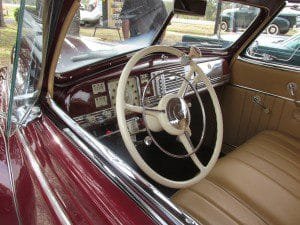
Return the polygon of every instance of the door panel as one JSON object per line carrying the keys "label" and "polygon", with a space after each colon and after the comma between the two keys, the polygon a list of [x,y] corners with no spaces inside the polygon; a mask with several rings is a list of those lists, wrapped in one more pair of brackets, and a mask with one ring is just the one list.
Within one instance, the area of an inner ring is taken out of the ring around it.
{"label": "door panel", "polygon": [[291,98],[287,90],[287,84],[290,82],[296,82],[300,86],[300,73],[295,71],[280,70],[280,69],[268,67],[262,65],[251,63],[245,62],[241,60],[234,61],[232,68],[232,78],[231,83],[234,84],[244,86],[277,95],[284,97]]}
{"label": "door panel", "polygon": [[[300,139],[300,108],[295,105],[287,89],[287,83],[294,82],[300,85],[300,74],[295,72],[291,72],[255,65],[237,60],[233,66],[231,85],[228,85],[224,90],[222,98],[222,104],[224,119],[224,143],[231,145],[238,146],[261,131],[266,130],[277,130],[291,135]],[[253,101],[253,97],[261,99],[260,105]],[[266,111],[263,107],[267,109]]]}

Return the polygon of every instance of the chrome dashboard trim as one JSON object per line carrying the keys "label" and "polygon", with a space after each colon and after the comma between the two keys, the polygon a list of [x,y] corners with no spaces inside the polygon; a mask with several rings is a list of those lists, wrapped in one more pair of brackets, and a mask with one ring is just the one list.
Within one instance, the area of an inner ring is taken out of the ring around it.
{"label": "chrome dashboard trim", "polygon": [[256,89],[241,85],[234,84],[230,84],[231,86],[244,89],[251,91],[257,92],[263,94],[274,97],[282,99],[288,101],[295,102],[295,100],[293,99],[282,96],[275,94],[271,93]]}
{"label": "chrome dashboard trim", "polygon": [[237,60],[239,60],[248,63],[263,66],[270,68],[276,69],[279,70],[296,72],[300,72],[300,67],[289,65],[285,65],[268,62],[265,62],[257,60],[244,57],[240,56],[238,56]]}
{"label": "chrome dashboard trim", "polygon": [[78,145],[83,154],[87,157],[113,182],[133,199],[146,213],[151,218],[158,224],[166,225],[169,224],[191,224],[195,225],[200,224],[190,216],[182,211],[176,206],[163,194],[140,175],[132,169],[108,148],[100,143],[97,139],[90,134],[81,127],[61,109],[57,105],[51,97],[47,96],[47,101],[50,107],[66,124],[70,128],[65,128],[64,131],[69,138],[76,144]]}

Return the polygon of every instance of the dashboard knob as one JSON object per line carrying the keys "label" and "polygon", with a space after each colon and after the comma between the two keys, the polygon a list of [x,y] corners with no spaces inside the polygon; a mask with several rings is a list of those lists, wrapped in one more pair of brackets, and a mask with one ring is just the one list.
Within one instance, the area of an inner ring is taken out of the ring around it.
{"label": "dashboard knob", "polygon": [[152,143],[152,138],[150,136],[146,136],[144,139],[144,141],[145,145],[150,146]]}

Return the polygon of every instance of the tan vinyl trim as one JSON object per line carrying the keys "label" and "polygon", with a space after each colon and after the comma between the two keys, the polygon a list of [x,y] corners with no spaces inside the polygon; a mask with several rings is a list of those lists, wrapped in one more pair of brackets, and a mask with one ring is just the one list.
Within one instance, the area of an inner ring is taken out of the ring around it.
{"label": "tan vinyl trim", "polygon": [[252,91],[263,94],[274,97],[279,98],[283,100],[289,101],[291,102],[295,102],[295,100],[290,98],[289,98],[279,95],[264,91],[249,87],[241,85],[235,84],[230,84],[231,86],[243,89],[250,91]]}
{"label": "tan vinyl trim", "polygon": [[80,5],[80,1],[79,0],[75,0],[77,1],[74,1],[64,22],[62,26],[62,28],[59,35],[55,50],[53,56],[51,64],[49,73],[48,86],[48,92],[51,97],[52,98],[53,98],[54,84],[55,71],[57,66],[58,61],[62,47],[63,43],[69,27],[74,17],[74,16]]}

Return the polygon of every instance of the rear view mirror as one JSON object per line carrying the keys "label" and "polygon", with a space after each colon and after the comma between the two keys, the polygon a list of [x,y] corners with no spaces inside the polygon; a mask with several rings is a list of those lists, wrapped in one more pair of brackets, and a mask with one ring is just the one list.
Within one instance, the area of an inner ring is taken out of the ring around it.
{"label": "rear view mirror", "polygon": [[193,15],[204,16],[205,14],[206,8],[206,4],[207,4],[206,0],[175,0],[174,7],[174,12],[177,13]]}

